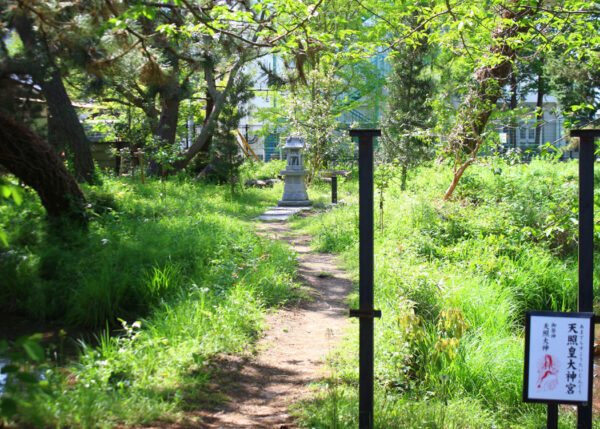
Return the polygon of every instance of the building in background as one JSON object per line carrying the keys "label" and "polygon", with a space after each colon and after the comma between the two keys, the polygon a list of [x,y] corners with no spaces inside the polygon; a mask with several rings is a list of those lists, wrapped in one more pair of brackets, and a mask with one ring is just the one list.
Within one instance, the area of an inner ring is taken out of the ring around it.
{"label": "building in background", "polygon": [[[520,103],[519,108],[525,108],[529,113],[524,117],[516,121],[516,126],[514,129],[509,125],[503,124],[498,130],[500,134],[500,142],[505,150],[512,149],[524,152],[531,151],[536,151],[539,149],[536,143],[536,132],[537,122],[535,113],[537,108],[534,93],[527,95],[524,101]],[[539,146],[549,144],[557,148],[563,148],[568,145],[568,136],[564,130],[564,119],[560,112],[561,110],[555,97],[551,96],[545,96],[543,104],[543,113],[540,128],[541,135],[539,141]]]}

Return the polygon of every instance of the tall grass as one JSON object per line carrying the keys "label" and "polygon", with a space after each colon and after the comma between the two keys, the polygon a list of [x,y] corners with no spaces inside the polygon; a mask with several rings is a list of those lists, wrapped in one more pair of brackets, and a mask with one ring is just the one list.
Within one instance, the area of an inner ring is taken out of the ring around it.
{"label": "tall grass", "polygon": [[[0,207],[0,218],[8,234],[9,247],[0,251],[0,272],[5,280],[0,287],[0,311],[18,313],[40,320],[59,320],[73,326],[101,329],[107,321],[115,325],[117,317],[129,319],[145,315],[150,307],[159,301],[203,280],[211,263],[217,259],[229,259],[223,252],[243,253],[247,245],[257,246],[249,225],[242,222],[260,214],[270,200],[276,199],[276,191],[250,190],[233,197],[217,187],[183,181],[179,183],[168,180],[164,189],[157,182],[144,185],[106,178],[103,187],[86,189],[92,208],[92,221],[89,230],[60,231],[60,235],[36,219],[42,218],[36,199],[31,194],[23,208],[5,204]],[[166,191],[166,201],[160,197]],[[37,214],[30,216],[30,210]]]}
{"label": "tall grass", "polygon": [[0,221],[8,236],[9,247],[0,249],[0,312],[11,312],[46,323],[96,332],[95,338],[80,342],[80,357],[59,369],[52,361],[43,366],[48,387],[31,398],[18,398],[18,423],[42,423],[49,426],[113,427],[118,424],[149,424],[157,420],[179,420],[185,410],[203,408],[223,398],[209,386],[219,374],[215,368],[216,356],[229,353],[247,354],[260,331],[263,314],[267,308],[280,306],[297,296],[293,280],[296,274],[296,261],[292,252],[282,244],[257,237],[249,220],[261,213],[281,195],[281,184],[270,190],[248,190],[232,195],[228,188],[201,184],[180,177],[163,183],[149,181],[146,185],[107,177],[101,187],[86,187],[92,220],[88,229],[54,231],[41,221],[43,212],[34,194],[29,194],[21,208],[8,203],[0,206]]}
{"label": "tall grass", "polygon": [[[382,309],[383,318],[375,322],[376,364],[376,427],[454,427],[467,428],[500,427],[539,427],[544,423],[544,407],[522,404],[523,324],[525,310],[575,311],[577,295],[576,220],[577,164],[535,159],[529,164],[511,165],[499,158],[490,158],[471,168],[461,182],[453,201],[443,202],[441,198],[452,172],[444,165],[428,165],[412,173],[406,193],[400,191],[399,180],[394,180],[385,191],[384,230],[376,229],[375,256],[375,306]],[[324,214],[310,224],[306,220],[296,225],[314,234],[314,245],[324,251],[343,252],[348,269],[357,275],[358,259],[357,201],[352,199],[349,205]],[[346,346],[352,356],[338,357],[335,367],[341,381],[335,397],[338,420],[349,426],[357,425],[356,404],[357,361],[355,340]],[[333,401],[324,387],[312,400],[304,403],[299,412],[308,427],[327,427]]]}

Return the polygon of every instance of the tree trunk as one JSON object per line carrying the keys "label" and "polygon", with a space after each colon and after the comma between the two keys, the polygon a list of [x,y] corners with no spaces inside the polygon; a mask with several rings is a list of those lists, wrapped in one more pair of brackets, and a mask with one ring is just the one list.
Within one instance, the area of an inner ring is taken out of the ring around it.
{"label": "tree trunk", "polygon": [[160,116],[157,133],[155,134],[164,142],[173,145],[176,137],[179,109],[181,100],[177,92],[169,91],[160,97],[162,106]]}
{"label": "tree trunk", "polygon": [[455,170],[452,181],[450,185],[446,191],[444,196],[444,200],[449,200],[463,175],[465,171],[476,159],[477,153],[481,146],[482,140],[480,139],[477,144],[470,158],[465,161],[460,167]]}
{"label": "tree trunk", "polygon": [[[450,199],[457,184],[467,167],[472,163],[481,143],[481,138],[490,117],[496,107],[496,103],[502,95],[502,89],[506,83],[512,71],[512,62],[517,58],[517,52],[511,40],[527,29],[521,22],[525,17],[534,13],[530,7],[517,8],[520,0],[512,0],[515,9],[505,9],[502,15],[503,22],[497,26],[492,35],[494,42],[493,46],[489,47],[490,57],[498,57],[502,59],[493,65],[485,65],[475,71],[475,85],[469,92],[459,111],[457,122],[453,131],[449,137],[448,147],[455,155],[454,180],[445,193],[444,200]],[[463,162],[465,154],[468,159]]]}
{"label": "tree trunk", "polygon": [[94,166],[91,151],[91,145],[78,118],[77,114],[72,105],[63,83],[60,72],[52,63],[33,30],[31,22],[25,15],[15,15],[13,22],[14,26],[26,48],[33,67],[32,78],[41,88],[47,103],[50,115],[54,118],[56,126],[56,137],[62,139],[64,144],[72,154],[76,179],[80,181],[90,181],[94,170]]}
{"label": "tree trunk", "polygon": [[47,115],[47,140],[58,156],[62,156],[65,151],[65,147],[59,136],[60,131],[59,130],[60,128],[55,118],[51,115]]}
{"label": "tree trunk", "polygon": [[68,172],[60,159],[54,152],[50,145],[39,137],[26,126],[11,119],[0,112],[0,163],[18,178],[37,192],[45,209],[50,217],[68,217],[81,223],[85,223],[85,199],[75,180]]}
{"label": "tree trunk", "polygon": [[[215,105],[214,100],[209,91],[207,89],[206,95],[205,118],[203,124],[203,129],[207,124],[208,120],[212,113],[214,109]],[[210,152],[210,149],[212,144],[213,138],[212,134],[208,136],[205,146],[200,150],[200,153],[206,154],[207,159]]]}
{"label": "tree trunk", "polygon": [[[161,112],[155,136],[159,138],[162,144],[172,146],[175,142],[177,131],[177,127],[179,111],[181,101],[179,91],[179,84],[176,80],[172,85],[168,85],[162,89],[160,94],[161,106]],[[151,160],[148,169],[148,175],[163,174],[161,167],[155,160]]]}
{"label": "tree trunk", "polygon": [[78,181],[85,181],[90,182],[94,171],[94,165],[91,150],[91,145],[80,122],[76,112],[71,103],[58,71],[54,71],[50,80],[44,82],[41,86],[46,99],[50,114],[55,118],[56,128],[56,135],[58,140],[63,139],[62,145],[67,147],[73,157],[74,168],[75,176]]}
{"label": "tree trunk", "polygon": [[230,70],[228,79],[225,88],[215,98],[216,90],[213,90],[214,107],[206,120],[201,132],[192,145],[183,153],[182,158],[174,163],[172,172],[176,172],[186,167],[189,162],[201,151],[206,148],[206,146],[212,137],[214,128],[216,125],[220,114],[225,104],[227,96],[233,87],[233,84],[243,64],[242,58]]}
{"label": "tree trunk", "polygon": [[537,87],[536,114],[535,146],[537,147],[541,146],[542,142],[541,136],[542,138],[543,120],[543,99],[545,94],[544,81],[541,70],[538,76]]}
{"label": "tree trunk", "polygon": [[405,191],[406,190],[407,176],[407,165],[405,164],[403,164],[401,168],[401,191]]}
{"label": "tree trunk", "polygon": [[[510,77],[510,83],[511,93],[510,104],[509,106],[512,112],[517,108],[517,92],[518,88],[516,74],[513,70]],[[510,138],[509,146],[516,150],[517,148],[517,122],[513,116],[510,120],[509,138]]]}

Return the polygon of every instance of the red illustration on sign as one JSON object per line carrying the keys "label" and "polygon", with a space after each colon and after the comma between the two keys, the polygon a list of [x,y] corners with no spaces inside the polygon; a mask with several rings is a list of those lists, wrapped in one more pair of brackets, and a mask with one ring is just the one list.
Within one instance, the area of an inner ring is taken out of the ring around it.
{"label": "red illustration on sign", "polygon": [[538,363],[538,378],[537,387],[543,391],[551,391],[555,389],[558,384],[558,366],[559,362],[554,360],[552,356],[547,353],[542,360],[541,358]]}

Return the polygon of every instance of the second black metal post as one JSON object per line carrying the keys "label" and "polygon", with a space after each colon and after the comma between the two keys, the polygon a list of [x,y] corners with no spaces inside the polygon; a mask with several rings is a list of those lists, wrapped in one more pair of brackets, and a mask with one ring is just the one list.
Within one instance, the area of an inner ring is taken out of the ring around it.
{"label": "second black metal post", "polygon": [[558,404],[554,403],[548,403],[547,408],[547,429],[558,429]]}
{"label": "second black metal post", "polygon": [[374,310],[373,272],[374,268],[374,227],[373,209],[374,205],[373,184],[373,138],[381,135],[381,130],[351,130],[350,135],[358,138],[359,152],[359,241],[359,309],[350,312],[350,316],[359,317],[359,339],[360,343],[359,352],[359,429],[373,429],[374,359],[374,317],[379,317],[381,313]]}
{"label": "second black metal post", "polygon": [[[360,268],[359,288],[360,292],[360,310],[373,310],[374,300],[373,294],[374,244],[373,206],[374,202],[373,187],[373,151],[372,144],[373,136],[363,135],[359,137],[359,181],[360,185],[359,196],[360,215],[359,222],[360,248],[359,252]],[[360,321],[360,350],[359,355],[360,365],[359,388],[359,428],[373,428],[374,356],[374,319],[362,317]]]}
{"label": "second black metal post", "polygon": [[331,178],[332,188],[332,204],[337,204],[337,177],[334,173]]}
{"label": "second black metal post", "polygon": [[[600,130],[577,130],[571,132],[571,137],[580,137],[579,154],[579,261],[578,265],[579,273],[579,295],[578,312],[593,312],[593,251],[594,211],[594,179],[595,137],[600,137]],[[592,429],[592,403],[586,405],[578,406],[578,429]],[[590,376],[589,389],[592,389],[592,380]]]}

